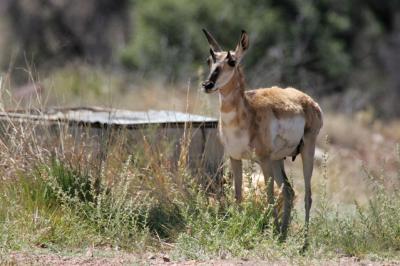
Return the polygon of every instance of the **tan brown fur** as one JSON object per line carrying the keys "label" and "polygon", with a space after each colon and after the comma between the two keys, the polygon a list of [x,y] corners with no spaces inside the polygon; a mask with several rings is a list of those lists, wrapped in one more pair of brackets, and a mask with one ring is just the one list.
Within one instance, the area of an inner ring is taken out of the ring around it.
{"label": "tan brown fur", "polygon": [[[222,102],[220,106],[220,112],[225,113],[235,110],[237,115],[229,125],[239,127],[248,130],[251,137],[251,141],[250,146],[254,148],[255,154],[260,157],[267,155],[270,150],[268,140],[271,136],[267,135],[272,115],[278,119],[299,115],[303,116],[306,122],[305,131],[319,131],[323,124],[322,117],[322,112],[319,106],[311,97],[296,89],[290,87],[285,89],[276,86],[254,90],[245,91],[243,74],[241,68],[239,70],[228,84],[220,88],[220,93],[225,96],[232,94],[232,98],[230,101]],[[227,125],[221,122],[221,131]]]}

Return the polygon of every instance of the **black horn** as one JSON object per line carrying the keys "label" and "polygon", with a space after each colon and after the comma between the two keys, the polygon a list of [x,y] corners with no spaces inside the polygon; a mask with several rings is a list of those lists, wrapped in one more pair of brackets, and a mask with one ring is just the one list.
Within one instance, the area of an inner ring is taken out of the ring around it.
{"label": "black horn", "polygon": [[222,50],[218,43],[217,42],[214,38],[206,29],[202,29],[207,39],[209,44],[213,51],[217,52],[221,52]]}

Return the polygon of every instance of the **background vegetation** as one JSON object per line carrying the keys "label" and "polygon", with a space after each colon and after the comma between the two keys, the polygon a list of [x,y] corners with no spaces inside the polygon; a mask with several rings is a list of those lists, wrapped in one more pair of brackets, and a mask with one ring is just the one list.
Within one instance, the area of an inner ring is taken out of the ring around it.
{"label": "background vegetation", "polygon": [[251,87],[278,85],[298,87],[320,98],[329,99],[325,105],[341,111],[352,112],[369,108],[378,116],[394,117],[400,114],[400,109],[395,100],[399,97],[400,81],[398,76],[400,47],[400,3],[395,0],[340,1],[322,0],[318,1],[276,0],[246,2],[238,1],[209,0],[196,2],[186,0],[114,1],[86,1],[20,0],[2,2],[0,10],[3,15],[1,21],[0,60],[3,73],[8,73],[13,84],[24,85],[28,81],[26,73],[20,70],[34,65],[42,80],[70,65],[84,63],[93,68],[101,68],[108,77],[117,74],[127,81],[113,91],[135,90],[126,84],[142,85],[139,80],[157,79],[177,87],[190,81],[195,84],[202,79],[207,71],[205,61],[208,49],[201,31],[203,27],[209,29],[226,48],[234,48],[241,29],[247,29],[251,38],[251,48],[244,63],[248,74],[247,79]]}

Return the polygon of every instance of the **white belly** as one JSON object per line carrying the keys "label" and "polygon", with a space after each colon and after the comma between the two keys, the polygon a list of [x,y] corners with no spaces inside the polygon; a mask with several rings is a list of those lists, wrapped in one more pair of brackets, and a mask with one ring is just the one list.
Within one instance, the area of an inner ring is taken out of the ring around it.
{"label": "white belly", "polygon": [[305,121],[304,117],[300,116],[296,116],[296,117],[280,119],[272,119],[270,124],[271,148],[271,158],[277,160],[287,156],[291,156],[299,144],[304,134]]}
{"label": "white belly", "polygon": [[249,158],[251,152],[249,144],[250,139],[247,130],[241,130],[235,127],[229,127],[220,130],[221,139],[226,153],[229,156],[235,159],[244,159]]}

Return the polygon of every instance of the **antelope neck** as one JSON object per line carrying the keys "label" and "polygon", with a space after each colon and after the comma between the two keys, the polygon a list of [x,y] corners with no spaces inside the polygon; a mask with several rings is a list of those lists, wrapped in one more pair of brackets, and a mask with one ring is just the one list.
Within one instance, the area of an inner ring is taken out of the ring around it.
{"label": "antelope neck", "polygon": [[239,113],[243,113],[240,109],[245,109],[247,105],[246,103],[246,99],[244,96],[244,82],[242,73],[240,68],[235,68],[235,72],[229,82],[219,89],[220,103],[220,111],[223,113],[228,113],[233,111]]}

